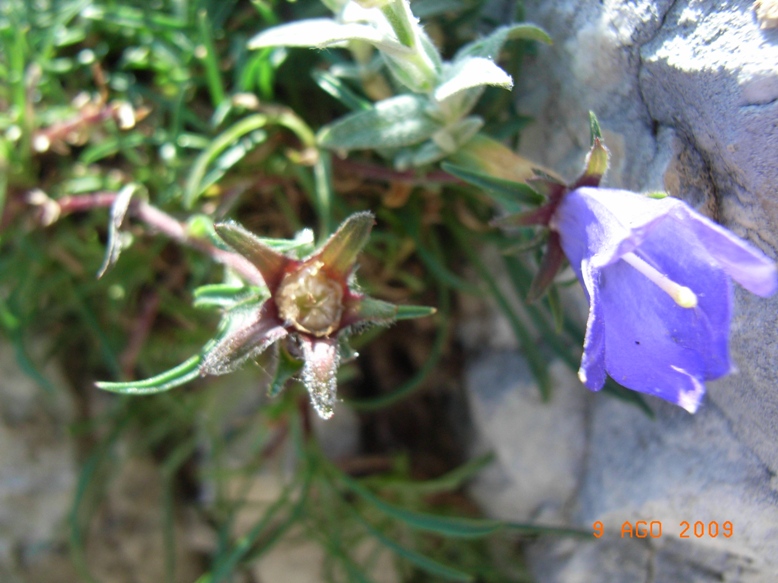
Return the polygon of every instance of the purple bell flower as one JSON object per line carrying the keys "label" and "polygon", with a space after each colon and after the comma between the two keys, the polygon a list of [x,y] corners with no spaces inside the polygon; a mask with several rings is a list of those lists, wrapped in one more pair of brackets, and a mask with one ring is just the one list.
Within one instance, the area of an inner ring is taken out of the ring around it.
{"label": "purple bell flower", "polygon": [[733,305],[732,278],[750,292],[766,298],[778,289],[778,273],[772,260],[722,227],[694,211],[682,201],[671,197],[656,199],[626,191],[581,186],[561,196],[548,224],[586,291],[590,306],[579,378],[591,390],[601,390],[608,375],[627,388],[659,397],[695,413],[705,392],[704,381],[718,378],[733,370],[728,348],[728,337]]}

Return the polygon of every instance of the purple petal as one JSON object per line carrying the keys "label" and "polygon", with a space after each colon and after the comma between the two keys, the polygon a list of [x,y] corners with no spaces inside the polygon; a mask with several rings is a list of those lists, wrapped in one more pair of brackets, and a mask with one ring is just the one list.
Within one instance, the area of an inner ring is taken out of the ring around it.
{"label": "purple petal", "polygon": [[300,334],[304,363],[302,378],[309,393],[314,407],[322,419],[329,419],[333,414],[333,408],[336,398],[336,375],[339,364],[339,356],[338,341],[336,337],[324,338],[316,338]]}
{"label": "purple petal", "polygon": [[287,335],[283,323],[277,316],[277,311],[272,301],[266,301],[259,310],[246,311],[243,315],[236,314],[230,315],[233,319],[230,330],[223,338],[207,351],[200,366],[201,374],[220,375],[232,372],[248,360],[254,358],[264,351],[268,346]]}
{"label": "purple petal", "polygon": [[594,282],[597,278],[591,267],[590,261],[586,260],[581,266],[575,265],[579,272],[579,276],[589,299],[590,306],[584,343],[584,351],[578,375],[582,383],[588,388],[596,391],[602,388],[606,379],[605,350],[605,321],[598,289]]}
{"label": "purple petal", "polygon": [[[626,387],[660,397],[695,412],[704,393],[704,381],[717,378],[731,371],[728,349],[728,336],[732,307],[731,276],[749,290],[762,295],[773,293],[778,285],[775,267],[772,261],[718,225],[701,216],[677,199],[652,199],[624,191],[588,188],[580,188],[568,194],[560,204],[550,226],[560,234],[563,249],[586,291],[591,304],[580,374],[585,386],[595,390],[602,388],[606,373]],[[697,295],[697,305],[693,308],[683,308],[643,274],[621,259],[628,253],[633,253],[675,283],[689,288]]]}

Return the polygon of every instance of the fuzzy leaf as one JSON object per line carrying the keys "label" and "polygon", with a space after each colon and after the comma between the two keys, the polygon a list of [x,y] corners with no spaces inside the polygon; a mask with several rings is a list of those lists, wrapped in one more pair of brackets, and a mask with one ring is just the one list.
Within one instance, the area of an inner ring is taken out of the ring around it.
{"label": "fuzzy leaf", "polygon": [[513,86],[513,80],[505,71],[488,58],[468,56],[445,68],[440,84],[436,88],[433,94],[436,100],[442,101],[464,90],[486,85],[498,86],[510,90]]}
{"label": "fuzzy leaf", "polygon": [[406,56],[414,52],[371,25],[358,23],[340,23],[334,20],[325,18],[319,18],[290,23],[266,30],[253,37],[248,44],[249,49],[279,46],[317,48],[321,49],[348,41],[364,41],[374,46],[385,53],[400,56]]}
{"label": "fuzzy leaf", "polygon": [[427,97],[413,95],[400,95],[379,102],[369,110],[352,113],[322,128],[318,135],[318,143],[325,148],[349,150],[354,149],[395,148],[416,144],[430,138],[442,125],[425,114],[428,103]]}
{"label": "fuzzy leaf", "polygon": [[542,29],[532,24],[522,23],[498,28],[485,38],[467,44],[458,51],[454,58],[455,62],[470,56],[475,57],[485,57],[497,61],[504,42],[515,39],[532,40],[552,44],[552,38]]}

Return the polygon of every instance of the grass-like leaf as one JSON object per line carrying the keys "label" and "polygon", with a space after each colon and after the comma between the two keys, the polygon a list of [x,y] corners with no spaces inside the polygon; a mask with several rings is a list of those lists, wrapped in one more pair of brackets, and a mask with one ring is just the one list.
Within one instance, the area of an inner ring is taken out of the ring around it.
{"label": "grass-like leaf", "polygon": [[499,178],[449,163],[444,162],[441,166],[447,172],[473,185],[483,189],[510,211],[522,209],[517,203],[529,205],[538,205],[545,201],[544,197],[526,184],[507,180]]}
{"label": "grass-like leaf", "polygon": [[161,374],[141,381],[117,382],[107,382],[101,381],[95,383],[98,388],[114,393],[134,395],[147,395],[161,393],[191,381],[200,376],[199,367],[202,361],[202,355],[197,355],[190,358],[181,364]]}

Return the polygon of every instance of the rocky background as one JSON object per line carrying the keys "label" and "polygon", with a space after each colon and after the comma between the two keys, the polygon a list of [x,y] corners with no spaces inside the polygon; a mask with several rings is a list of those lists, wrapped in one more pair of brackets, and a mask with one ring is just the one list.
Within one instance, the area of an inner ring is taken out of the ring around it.
{"label": "rocky background", "polygon": [[[473,489],[479,499],[495,516],[590,526],[600,520],[605,534],[595,541],[541,541],[530,549],[531,564],[538,583],[723,581],[772,582],[778,575],[778,300],[762,300],[737,289],[731,348],[739,372],[709,385],[702,409],[694,416],[661,401],[649,399],[656,419],[623,402],[587,392],[561,364],[555,367],[557,384],[550,406],[541,402],[526,365],[505,335],[494,335],[487,349],[482,342],[469,367],[468,384],[478,451],[495,450],[498,462]],[[587,110],[597,113],[613,160],[605,185],[639,191],[665,190],[695,206],[774,258],[778,256],[778,47],[775,2],[687,0],[559,0],[525,2],[526,19],[544,27],[554,39],[553,47],[541,47],[527,65],[517,90],[522,110],[536,120],[522,135],[522,154],[571,178],[578,174],[589,143]],[[620,536],[624,521],[662,521],[662,536],[641,539]],[[730,520],[735,534],[723,538],[721,526]],[[693,531],[696,521],[704,524],[705,534],[698,538]],[[691,525],[682,540],[684,520]]]}
{"label": "rocky background", "polygon": [[[740,372],[710,385],[708,396],[696,416],[657,400],[650,400],[655,420],[632,405],[586,391],[561,363],[551,365],[556,383],[552,403],[542,403],[526,364],[515,348],[509,328],[497,315],[480,311],[460,331],[471,358],[466,373],[474,436],[473,454],[494,450],[497,461],[475,484],[472,491],[490,514],[503,518],[590,527],[599,520],[605,535],[593,541],[541,540],[530,547],[529,560],[538,583],[611,582],[774,582],[778,572],[778,298],[763,301],[737,289],[731,348]],[[572,178],[579,172],[588,143],[587,110],[597,112],[613,159],[606,184],[636,190],[665,190],[684,199],[774,257],[778,257],[778,32],[770,2],[732,1],[648,0],[527,0],[525,17],[547,29],[556,41],[528,61],[518,93],[522,110],[536,120],[524,133],[521,153]],[[47,397],[18,367],[10,346],[0,349],[0,449],[0,581],[78,581],[68,553],[68,518],[77,489],[80,458],[72,425],[76,404],[61,395]],[[95,521],[89,560],[101,581],[162,580],[161,499],[153,460],[135,460],[107,493],[103,514]],[[194,580],[198,560],[214,546],[206,528],[184,515],[175,519],[182,536],[180,581]],[[318,568],[314,550],[296,548],[275,564],[263,563],[258,579],[307,581]],[[623,522],[661,521],[662,535],[656,538],[621,538]],[[334,450],[356,435],[356,429],[339,428]],[[571,298],[585,315],[583,295]],[[705,526],[705,536],[694,536],[697,521]],[[732,522],[733,536],[724,538],[725,522]],[[273,484],[263,483],[259,491],[274,492]],[[686,520],[689,539],[680,538]],[[289,571],[292,562],[303,574]]]}

